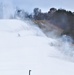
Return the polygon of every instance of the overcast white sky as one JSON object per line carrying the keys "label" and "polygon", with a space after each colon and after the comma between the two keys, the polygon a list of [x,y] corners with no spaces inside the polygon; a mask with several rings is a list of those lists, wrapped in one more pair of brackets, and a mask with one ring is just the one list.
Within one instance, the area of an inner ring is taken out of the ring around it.
{"label": "overcast white sky", "polygon": [[25,8],[23,9],[30,11],[28,10],[32,11],[34,9],[32,8],[38,7],[42,9],[42,11],[48,11],[51,7],[60,8],[65,8],[63,9],[74,11],[74,0],[13,0],[14,5],[18,6],[22,8]]}
{"label": "overcast white sky", "polygon": [[[13,4],[14,4],[14,7],[16,7],[16,6],[20,8],[22,8],[25,9],[26,11],[29,11],[32,12],[33,9],[34,9],[35,7],[41,8],[42,9],[42,11],[48,11],[51,7],[55,7],[55,8],[63,8],[67,10],[71,10],[71,11],[74,11],[74,0],[4,0],[5,1],[8,2],[8,3],[12,1]],[[0,0],[1,1],[1,0]],[[3,1],[3,0],[2,1]]]}

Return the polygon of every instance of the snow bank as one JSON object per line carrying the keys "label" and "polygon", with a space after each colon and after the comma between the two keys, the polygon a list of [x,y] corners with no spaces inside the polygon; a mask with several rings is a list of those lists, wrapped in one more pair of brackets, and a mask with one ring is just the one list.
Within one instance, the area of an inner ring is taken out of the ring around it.
{"label": "snow bank", "polygon": [[[33,70],[31,71],[31,75],[73,75],[74,73],[73,68],[74,70],[74,63],[63,60],[59,59],[61,58],[56,58],[56,56],[60,56],[62,54],[58,51],[57,50],[58,48],[54,46],[57,41],[55,39],[47,38],[42,32],[39,28],[33,25],[30,25],[29,23],[18,20],[0,20],[0,75],[29,75],[29,70]],[[20,36],[18,36],[18,34],[19,32]]]}
{"label": "snow bank", "polygon": [[[0,20],[0,30],[1,34],[3,31],[6,35],[6,32],[14,33],[18,34],[18,33],[22,36],[28,35],[26,36],[31,35],[29,36],[33,35],[36,35],[45,36],[39,28],[34,25],[30,25],[27,21],[24,22],[20,20],[18,20],[12,19],[14,20],[4,19],[6,20],[2,19],[4,20]],[[3,34],[2,33],[2,35],[3,35]]]}

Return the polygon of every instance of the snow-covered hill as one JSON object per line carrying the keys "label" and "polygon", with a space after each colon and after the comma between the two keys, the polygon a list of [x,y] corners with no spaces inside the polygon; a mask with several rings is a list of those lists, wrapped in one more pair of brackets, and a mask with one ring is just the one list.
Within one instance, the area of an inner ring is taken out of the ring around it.
{"label": "snow-covered hill", "polygon": [[[59,50],[59,47],[58,47],[54,45],[58,43],[57,42],[56,40],[51,38],[47,38],[41,30],[32,23],[30,23],[27,21],[24,22],[19,20],[0,20],[0,75],[29,75],[29,70],[31,70],[31,75],[74,75],[74,70],[73,72],[74,67],[74,63],[72,62],[67,61],[59,59],[61,58],[59,57],[63,55],[62,54]],[[57,57],[59,58],[56,58]]]}

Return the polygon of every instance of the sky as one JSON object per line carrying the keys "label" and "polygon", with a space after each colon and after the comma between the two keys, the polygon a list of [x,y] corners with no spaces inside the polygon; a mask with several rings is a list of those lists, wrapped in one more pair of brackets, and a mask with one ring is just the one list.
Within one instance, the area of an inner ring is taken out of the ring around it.
{"label": "sky", "polygon": [[74,11],[74,0],[13,0],[14,5],[19,6],[17,7],[23,8],[28,11],[32,11],[35,7],[37,7],[41,9],[43,10],[41,11],[45,11],[45,12],[49,10],[49,9],[53,7],[58,8],[62,8],[68,10]]}
{"label": "sky", "polygon": [[[74,0],[0,0],[1,3],[1,1],[4,2],[9,3],[15,8],[17,7],[23,9],[27,11],[32,12],[34,8],[38,7],[39,8],[43,11],[46,12],[51,8],[53,7],[58,8],[62,8],[68,10],[74,11]],[[11,4],[11,3],[12,3],[13,4]]]}

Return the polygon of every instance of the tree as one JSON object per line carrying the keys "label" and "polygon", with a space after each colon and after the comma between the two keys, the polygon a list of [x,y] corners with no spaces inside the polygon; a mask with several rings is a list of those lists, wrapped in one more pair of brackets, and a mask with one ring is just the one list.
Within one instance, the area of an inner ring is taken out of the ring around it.
{"label": "tree", "polygon": [[15,13],[14,17],[15,15],[15,18],[19,18],[24,20],[24,19],[29,17],[29,16],[28,12],[23,11],[25,10],[20,9],[16,9]]}
{"label": "tree", "polygon": [[51,14],[57,11],[57,9],[55,8],[51,8],[48,12],[48,13],[52,13]]}
{"label": "tree", "polygon": [[39,15],[37,14],[41,13],[41,9],[37,8],[34,8],[34,15]]}
{"label": "tree", "polygon": [[39,19],[39,15],[41,14],[41,9],[37,8],[34,8],[34,12],[33,10],[34,14],[34,19]]}

